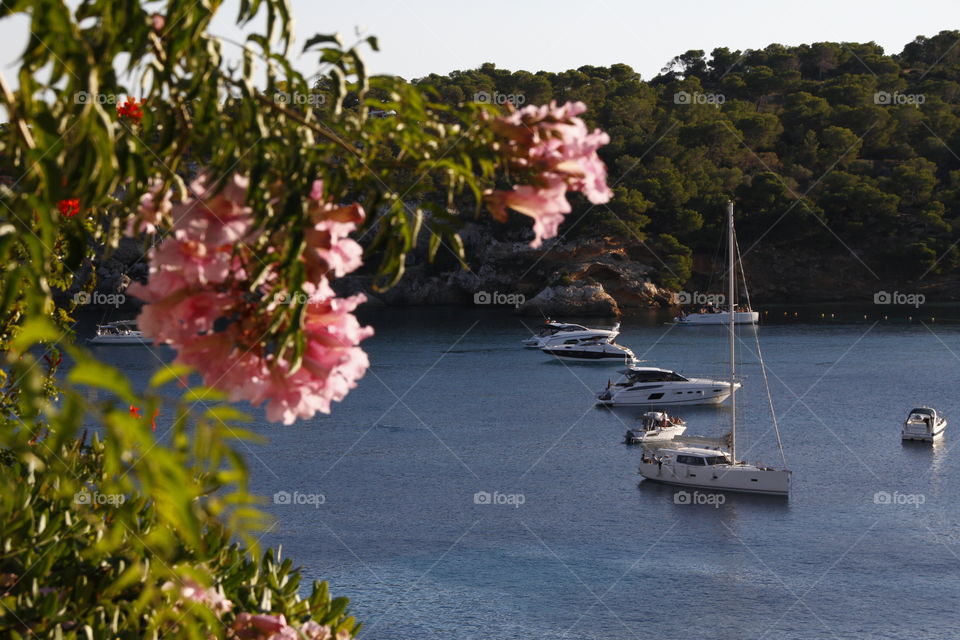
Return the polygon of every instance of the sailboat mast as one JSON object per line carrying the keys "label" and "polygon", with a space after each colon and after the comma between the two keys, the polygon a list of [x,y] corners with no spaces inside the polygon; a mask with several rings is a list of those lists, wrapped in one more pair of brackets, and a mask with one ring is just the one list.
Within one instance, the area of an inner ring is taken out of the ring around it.
{"label": "sailboat mast", "polygon": [[736,399],[735,376],[736,371],[735,348],[735,304],[734,300],[735,288],[735,261],[734,254],[735,248],[733,204],[731,200],[728,205],[728,310],[730,371],[731,399],[731,441],[730,446],[731,462],[736,464]]}

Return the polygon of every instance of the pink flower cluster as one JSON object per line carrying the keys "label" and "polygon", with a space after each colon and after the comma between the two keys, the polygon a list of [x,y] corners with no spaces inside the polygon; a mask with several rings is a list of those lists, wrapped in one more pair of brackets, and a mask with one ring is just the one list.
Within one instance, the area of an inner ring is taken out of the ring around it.
{"label": "pink flower cluster", "polygon": [[292,373],[292,363],[268,348],[272,314],[264,312],[259,298],[251,293],[251,278],[263,267],[267,272],[260,289],[261,295],[271,296],[268,312],[290,299],[288,293],[278,288],[279,276],[271,262],[276,250],[254,252],[252,244],[261,234],[255,229],[252,209],[246,204],[248,179],[234,175],[218,193],[207,176],[203,175],[192,184],[193,197],[166,209],[166,196],[153,192],[144,197],[138,219],[141,230],[157,226],[167,215],[172,221],[172,231],[164,242],[150,252],[150,277],[147,285],[132,284],[128,292],[146,302],[137,321],[147,336],[178,349],[176,362],[193,367],[201,374],[206,385],[226,391],[232,401],[246,400],[257,406],[266,402],[268,420],[290,424],[298,418],[311,418],[317,411],[329,413],[331,402],[342,400],[364,374],[370,362],[358,343],[373,334],[372,327],[362,327],[352,312],[366,299],[361,295],[338,299],[327,280],[351,272],[362,264],[361,246],[347,236],[365,217],[360,205],[336,206],[324,198],[322,181],[315,182],[306,205],[310,217],[305,231],[306,249],[303,259],[308,279],[304,286],[305,312],[300,328],[306,343],[301,367]]}
{"label": "pink flower cluster", "polygon": [[253,615],[246,613],[242,613],[237,616],[236,620],[231,628],[233,637],[239,640],[303,640],[348,640],[352,637],[348,631],[342,629],[335,636],[329,626],[319,624],[311,620],[302,624],[299,628],[288,625],[283,615]]}
{"label": "pink flower cluster", "polygon": [[530,176],[530,183],[516,185],[510,190],[488,190],[485,195],[489,209],[497,220],[506,221],[507,207],[533,218],[535,237],[530,246],[539,247],[544,239],[555,237],[559,226],[571,208],[566,196],[567,191],[580,191],[594,204],[607,203],[613,195],[606,181],[606,168],[597,154],[599,147],[609,143],[609,136],[599,129],[589,132],[584,122],[578,116],[587,109],[583,102],[569,102],[561,106],[552,102],[542,106],[531,105],[494,120],[491,125],[510,169]]}
{"label": "pink flower cluster", "polygon": [[221,590],[212,588],[204,588],[193,580],[187,579],[183,584],[180,591],[181,599],[196,602],[206,606],[219,616],[231,611],[233,607],[233,603],[227,599]]}
{"label": "pink flower cluster", "polygon": [[[240,640],[313,640],[348,640],[352,637],[348,631],[342,629],[335,636],[330,627],[311,620],[305,622],[298,628],[288,624],[283,614],[252,614],[241,611],[230,628],[229,638]],[[209,607],[219,618],[233,609],[233,603],[225,597],[221,590],[203,587],[191,579],[183,581],[180,591],[180,600],[195,602]],[[172,588],[172,583],[167,583],[163,588]]]}

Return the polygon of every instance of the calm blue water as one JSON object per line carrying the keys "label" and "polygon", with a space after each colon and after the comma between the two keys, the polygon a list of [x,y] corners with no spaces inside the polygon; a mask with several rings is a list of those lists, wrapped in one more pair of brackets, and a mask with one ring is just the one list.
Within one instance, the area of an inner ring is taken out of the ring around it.
{"label": "calm blue water", "polygon": [[[595,409],[592,394],[604,386],[617,367],[562,365],[518,345],[534,322],[494,311],[434,310],[383,310],[367,316],[378,334],[365,343],[373,365],[361,385],[332,414],[291,428],[258,422],[252,427],[270,440],[248,452],[254,488],[266,497],[282,491],[324,495],[323,505],[266,505],[278,523],[262,540],[301,564],[306,578],[329,580],[333,593],[350,597],[366,639],[530,638],[957,638],[958,617],[952,606],[960,592],[958,454],[951,449],[960,437],[960,324],[879,321],[767,324],[759,329],[793,484],[790,501],[730,494],[721,506],[674,504],[674,489],[643,482],[636,472],[640,450],[620,444],[633,411]],[[620,341],[650,363],[694,375],[724,375],[726,345],[720,328],[669,328],[652,317],[624,321]],[[780,463],[759,368],[751,354],[744,354],[739,439],[741,458]],[[901,445],[898,427],[912,405],[931,404],[953,421],[942,444]],[[717,436],[728,429],[729,407],[685,408],[688,433]],[[140,348],[100,348],[97,352],[142,383],[154,368]],[[476,504],[474,495],[483,490],[514,504]],[[876,492],[890,493],[893,504],[876,504]]]}

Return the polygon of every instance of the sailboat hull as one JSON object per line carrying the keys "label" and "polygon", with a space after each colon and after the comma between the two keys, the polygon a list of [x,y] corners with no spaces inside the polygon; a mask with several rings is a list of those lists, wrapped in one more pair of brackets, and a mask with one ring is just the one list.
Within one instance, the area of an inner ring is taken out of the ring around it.
{"label": "sailboat hull", "polygon": [[679,464],[659,464],[655,462],[642,462],[638,472],[646,479],[670,485],[707,490],[783,496],[789,496],[791,472],[787,470],[761,468],[751,465],[724,465],[695,467]]}
{"label": "sailboat hull", "polygon": [[[730,315],[727,311],[713,313],[693,313],[675,318],[675,323],[682,325],[729,325]],[[735,312],[733,316],[735,324],[757,324],[759,321],[759,312]]]}

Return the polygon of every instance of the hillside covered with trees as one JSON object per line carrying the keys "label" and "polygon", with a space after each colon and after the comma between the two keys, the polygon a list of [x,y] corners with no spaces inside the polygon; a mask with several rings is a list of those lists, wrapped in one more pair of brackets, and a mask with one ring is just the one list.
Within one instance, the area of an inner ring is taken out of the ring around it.
{"label": "hillside covered with trees", "polygon": [[[737,203],[740,242],[748,267],[762,261],[796,265],[795,275],[826,271],[861,282],[906,283],[947,290],[950,273],[960,264],[960,107],[960,31],[945,31],[933,37],[918,37],[894,55],[875,44],[821,43],[791,47],[773,44],[761,50],[688,51],[670,61],[658,76],[647,81],[624,63],[607,68],[587,66],[559,73],[502,70],[492,65],[414,80],[417,85],[433,85],[444,102],[488,101],[526,105],[580,99],[588,105],[587,123],[609,132],[612,142],[601,150],[616,196],[608,205],[591,205],[581,198],[560,231],[568,239],[603,239],[648,251],[656,283],[679,289],[707,276],[717,249],[725,203],[731,195]],[[513,219],[509,225],[489,224],[489,233],[504,238],[525,224]],[[791,295],[801,280],[779,287],[779,295]]]}

